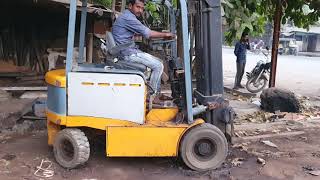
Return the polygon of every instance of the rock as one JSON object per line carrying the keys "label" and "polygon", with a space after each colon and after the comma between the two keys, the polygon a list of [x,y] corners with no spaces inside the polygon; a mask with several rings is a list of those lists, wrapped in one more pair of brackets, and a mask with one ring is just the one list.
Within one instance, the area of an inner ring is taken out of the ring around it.
{"label": "rock", "polygon": [[303,166],[303,169],[306,171],[314,171],[315,169],[315,168],[309,165],[305,165],[307,166]]}
{"label": "rock", "polygon": [[304,171],[314,176],[320,176],[320,170],[309,165],[305,166],[303,166]]}
{"label": "rock", "polygon": [[317,170],[313,171],[309,171],[308,173],[314,176],[320,176],[320,170]]}
{"label": "rock", "polygon": [[45,120],[34,120],[36,121],[31,121],[32,123],[32,129],[35,130],[42,130],[46,129],[47,125],[47,121]]}
{"label": "rock", "polygon": [[33,121],[29,120],[24,120],[22,123],[18,124],[17,124],[12,128],[12,132],[13,131],[17,133],[22,135],[33,131],[36,130],[42,130],[46,128],[46,120],[37,120]]}
{"label": "rock", "polygon": [[320,151],[316,151],[318,152],[313,152],[312,155],[314,157],[320,158]]}
{"label": "rock", "polygon": [[5,101],[11,98],[12,98],[11,94],[6,91],[2,90],[0,90],[0,101]]}
{"label": "rock", "polygon": [[280,111],[281,112],[297,112],[295,113],[301,112],[301,107],[300,103],[298,99],[293,92],[286,90],[274,88],[264,89],[260,96],[261,100],[261,106],[265,111],[272,112]]}
{"label": "rock", "polygon": [[13,99],[1,102],[0,103],[0,130],[3,129],[9,129],[13,128],[13,127],[21,117],[32,110],[32,106],[35,100],[31,99]]}
{"label": "rock", "polygon": [[231,163],[232,165],[236,167],[241,165],[243,163],[244,159],[245,158],[236,158],[232,160]]}
{"label": "rock", "polygon": [[231,147],[236,148],[237,148],[241,150],[247,151],[248,149],[248,143],[249,145],[248,141],[247,143],[236,144]]}
{"label": "rock", "polygon": [[282,132],[278,129],[275,129],[271,131],[274,133],[278,133]]}
{"label": "rock", "polygon": [[309,138],[302,136],[303,137],[299,137],[304,141],[307,141],[308,139]]}
{"label": "rock", "polygon": [[0,159],[0,168],[2,166],[7,167],[10,163],[10,162],[4,159]]}
{"label": "rock", "polygon": [[32,122],[30,121],[25,121],[22,123],[14,125],[13,129],[12,127],[12,131],[13,131],[19,134],[23,135],[27,133],[32,131],[33,130],[32,127]]}
{"label": "rock", "polygon": [[265,160],[261,158],[257,158],[257,162],[263,165],[267,164],[266,163],[266,161]]}
{"label": "rock", "polygon": [[7,154],[1,158],[8,161],[10,161],[16,158],[16,155],[12,154]]}
{"label": "rock", "polygon": [[271,147],[278,148],[278,146],[270,141],[266,141],[268,140],[264,141],[260,141],[266,145],[270,146]]}
{"label": "rock", "polygon": [[254,100],[256,101],[252,101],[252,103],[260,107],[261,105],[261,104],[260,100]]}

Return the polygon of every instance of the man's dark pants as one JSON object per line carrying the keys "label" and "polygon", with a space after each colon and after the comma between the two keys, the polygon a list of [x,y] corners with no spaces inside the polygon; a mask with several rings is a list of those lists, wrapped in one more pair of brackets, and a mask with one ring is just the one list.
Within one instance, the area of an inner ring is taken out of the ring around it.
{"label": "man's dark pants", "polygon": [[239,62],[235,63],[237,64],[237,72],[236,74],[234,87],[237,88],[235,87],[240,87],[242,78],[244,73],[245,69],[246,62]]}

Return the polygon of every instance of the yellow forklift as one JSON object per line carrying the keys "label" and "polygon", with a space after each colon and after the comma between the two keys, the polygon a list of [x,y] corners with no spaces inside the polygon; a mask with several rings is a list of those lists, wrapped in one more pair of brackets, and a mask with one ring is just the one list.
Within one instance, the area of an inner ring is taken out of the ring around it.
{"label": "yellow forklift", "polygon": [[[221,11],[220,0],[192,0],[187,4],[185,0],[179,0],[179,9],[175,8],[169,0],[161,1],[167,8],[170,16],[170,31],[176,34],[176,21],[178,17],[181,21],[182,43],[183,57],[178,57],[176,40],[161,42],[167,43],[170,54],[166,60],[169,65],[169,80],[172,92],[173,104],[160,107],[153,107],[152,103],[148,103],[148,96],[150,89],[148,85],[148,80],[144,73],[134,64],[124,64],[112,60],[117,59],[118,52],[126,46],[116,46],[111,33],[106,34],[106,47],[111,61],[99,64],[88,64],[82,62],[84,47],[86,16],[86,0],[82,1],[79,48],[79,58],[77,62],[73,61],[73,55],[77,4],[77,0],[70,0],[66,69],[48,71],[45,78],[48,85],[47,114],[48,144],[53,147],[54,157],[61,166],[71,169],[87,162],[90,155],[90,142],[97,140],[88,138],[87,131],[105,135],[105,151],[107,157],[173,157],[180,156],[184,163],[193,170],[204,171],[217,168],[224,162],[228,152],[228,140],[231,141],[233,126],[234,113],[223,96],[221,17]],[[192,79],[190,55],[195,57],[195,75]],[[194,53],[189,52],[190,43],[192,48],[195,41]],[[195,40],[190,41],[191,35]]]}

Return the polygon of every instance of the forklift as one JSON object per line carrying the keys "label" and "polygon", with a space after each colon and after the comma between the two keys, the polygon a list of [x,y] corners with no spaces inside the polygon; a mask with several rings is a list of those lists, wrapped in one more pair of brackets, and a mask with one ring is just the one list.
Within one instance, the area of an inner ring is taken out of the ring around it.
{"label": "forklift", "polygon": [[[205,171],[217,168],[225,161],[228,153],[228,142],[232,141],[234,112],[223,95],[222,48],[221,11],[221,0],[188,0],[179,0],[179,5],[175,8],[169,0],[159,2],[167,7],[170,19],[170,31],[176,34],[177,20],[181,23],[181,43],[177,44],[177,40],[164,41],[169,49],[169,55],[165,60],[169,64],[168,75],[174,106],[153,107],[148,95],[152,91],[149,87],[147,77],[137,66],[114,61],[100,64],[84,63],[83,58],[87,8],[87,0],[82,0],[79,46],[79,59],[75,62],[73,57],[77,4],[77,0],[70,0],[67,47],[66,68],[50,71],[46,74],[45,79],[48,85],[47,116],[48,146],[52,146],[55,159],[63,167],[69,169],[75,168],[87,162],[90,155],[90,144],[98,139],[90,139],[87,131],[102,134],[105,138],[105,151],[107,157],[175,157],[179,156],[188,167],[197,171]],[[106,33],[106,50],[112,59],[117,59],[117,53],[126,46],[115,45],[112,34]],[[182,49],[182,56],[178,57],[178,48]]]}

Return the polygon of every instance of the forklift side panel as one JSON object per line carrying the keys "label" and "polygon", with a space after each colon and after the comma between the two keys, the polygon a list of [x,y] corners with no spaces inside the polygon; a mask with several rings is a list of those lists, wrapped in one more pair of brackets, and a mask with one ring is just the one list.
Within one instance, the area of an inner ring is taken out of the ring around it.
{"label": "forklift side panel", "polygon": [[64,115],[66,115],[66,89],[64,88],[48,85],[47,106],[47,110],[48,110],[57,114]]}
{"label": "forklift side panel", "polygon": [[171,127],[173,128],[165,127],[107,127],[106,132],[106,155],[110,157],[164,157],[177,156],[179,146],[179,142],[180,138],[183,134],[187,127]]}
{"label": "forklift side panel", "polygon": [[68,75],[68,116],[87,116],[104,118],[124,120],[136,123],[143,124],[145,115],[145,102],[146,88],[144,80],[141,76],[133,74],[119,74],[99,73],[77,72],[70,72]]}
{"label": "forklift side panel", "polygon": [[146,120],[147,122],[152,121],[165,122],[173,120],[177,115],[178,111],[178,108],[168,108],[166,109],[152,109],[147,115]]}

